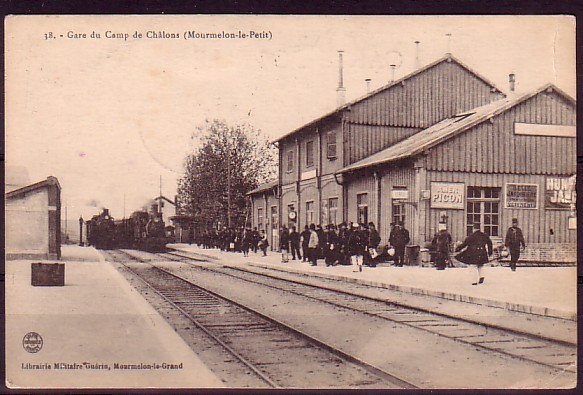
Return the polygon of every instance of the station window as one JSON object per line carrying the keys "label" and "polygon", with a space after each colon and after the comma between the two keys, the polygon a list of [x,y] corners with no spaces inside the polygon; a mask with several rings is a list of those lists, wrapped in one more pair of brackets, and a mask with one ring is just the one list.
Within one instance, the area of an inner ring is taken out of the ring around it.
{"label": "station window", "polygon": [[311,140],[306,142],[306,166],[309,167],[314,165],[314,144],[313,140]]}
{"label": "station window", "polygon": [[489,236],[499,236],[500,195],[500,188],[484,187],[468,187],[467,194],[467,210],[466,214],[467,224],[467,236],[473,232],[473,225],[476,223],[480,224],[480,229]]}
{"label": "station window", "polygon": [[277,229],[279,228],[278,213],[277,206],[272,206],[271,209],[271,219],[272,229]]}
{"label": "station window", "polygon": [[258,230],[262,230],[263,228],[263,219],[264,217],[263,212],[263,208],[259,208],[257,209],[258,221]]}
{"label": "station window", "polygon": [[336,137],[336,133],[335,131],[331,131],[327,133],[327,158],[329,159],[333,159],[337,157],[337,148]]}
{"label": "station window", "polygon": [[358,223],[363,224],[367,224],[368,222],[368,194],[366,193],[362,193],[357,195],[357,219]]}
{"label": "station window", "polygon": [[306,225],[310,225],[310,224],[314,223],[314,203],[313,201],[310,201],[306,202]]}
{"label": "station window", "polygon": [[294,167],[294,152],[293,150],[289,150],[287,154],[287,172],[292,172]]}
{"label": "station window", "polygon": [[337,223],[338,202],[338,198],[331,198],[329,199],[328,200],[328,224],[332,224],[336,225],[338,222]]}
{"label": "station window", "polygon": [[405,215],[405,207],[403,203],[398,201],[399,200],[393,200],[392,207],[392,223],[396,224],[401,223],[405,223],[406,216]]}

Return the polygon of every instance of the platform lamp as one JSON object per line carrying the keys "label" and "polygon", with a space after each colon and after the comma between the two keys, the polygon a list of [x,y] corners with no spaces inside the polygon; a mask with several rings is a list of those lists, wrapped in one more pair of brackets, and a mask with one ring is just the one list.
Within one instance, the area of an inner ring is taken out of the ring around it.
{"label": "platform lamp", "polygon": [[84,221],[82,217],[83,216],[80,216],[79,221],[80,237],[79,246],[83,246],[83,225]]}

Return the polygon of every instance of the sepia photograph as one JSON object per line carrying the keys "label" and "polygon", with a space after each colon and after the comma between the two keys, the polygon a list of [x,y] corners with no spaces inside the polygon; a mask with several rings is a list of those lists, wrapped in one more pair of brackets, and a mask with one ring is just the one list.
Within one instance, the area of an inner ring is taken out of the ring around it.
{"label": "sepia photograph", "polygon": [[10,390],[126,390],[213,389],[552,390],[578,387],[576,154],[576,18],[568,15],[375,15],[9,15],[4,18],[5,100],[5,386]]}

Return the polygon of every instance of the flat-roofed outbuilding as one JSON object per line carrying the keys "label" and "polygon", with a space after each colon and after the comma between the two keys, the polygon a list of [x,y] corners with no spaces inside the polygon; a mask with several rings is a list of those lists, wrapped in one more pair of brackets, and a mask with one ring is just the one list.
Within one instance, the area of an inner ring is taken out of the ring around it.
{"label": "flat-roofed outbuilding", "polygon": [[61,201],[60,197],[61,187],[56,177],[49,176],[46,180],[11,191],[5,195],[5,210],[6,218],[5,235],[6,259],[60,259],[61,255]]}

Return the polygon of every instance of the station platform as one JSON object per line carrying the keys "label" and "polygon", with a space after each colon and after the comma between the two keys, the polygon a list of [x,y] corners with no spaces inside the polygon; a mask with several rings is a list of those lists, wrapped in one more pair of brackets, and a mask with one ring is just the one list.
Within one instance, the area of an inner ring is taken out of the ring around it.
{"label": "station platform", "polygon": [[168,247],[187,252],[192,252],[236,264],[275,268],[286,271],[308,273],[314,276],[330,278],[390,289],[417,295],[424,295],[456,301],[471,303],[520,312],[575,321],[577,320],[577,267],[519,267],[514,273],[508,266],[484,266],[485,283],[476,286],[472,285],[476,277],[476,270],[474,266],[463,268],[449,268],[439,271],[432,267],[412,266],[396,267],[388,263],[380,263],[374,268],[364,266],[363,271],[354,273],[352,266],[326,266],[323,259],[319,260],[317,266],[290,259],[289,263],[281,263],[281,253],[269,251],[267,256],[250,252],[249,257],[245,258],[242,253],[222,252],[217,249],[203,249],[195,245],[183,244],[170,244]]}
{"label": "station platform", "polygon": [[[94,248],[63,245],[61,263],[65,263],[65,287],[32,287],[31,282],[31,260],[5,261],[6,340],[6,387],[17,389],[118,388],[122,389],[169,388],[220,388],[225,386],[201,361],[169,324],[158,313],[123,277],[110,263],[104,261]],[[42,336],[43,347],[36,353],[26,352],[22,341],[30,331]]]}

